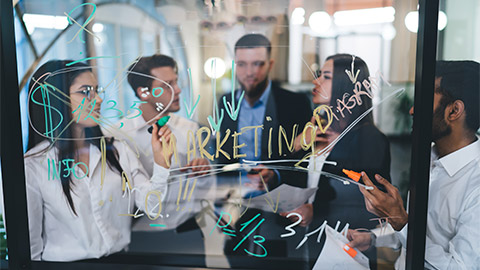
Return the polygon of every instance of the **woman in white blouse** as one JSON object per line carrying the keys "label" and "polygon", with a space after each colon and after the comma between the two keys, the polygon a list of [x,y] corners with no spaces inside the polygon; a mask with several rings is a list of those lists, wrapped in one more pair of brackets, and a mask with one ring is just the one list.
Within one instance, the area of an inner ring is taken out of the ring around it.
{"label": "woman in white blouse", "polygon": [[70,65],[71,61],[56,60],[45,63],[33,75],[29,85],[29,113],[30,121],[28,145],[25,161],[27,196],[31,251],[32,260],[67,261],[97,258],[121,251],[126,248],[130,241],[131,220],[137,209],[143,210],[152,219],[156,219],[160,214],[162,201],[167,191],[167,178],[169,174],[166,159],[170,160],[171,154],[162,152],[162,140],[170,141],[171,131],[165,126],[159,129],[154,124],[151,142],[155,160],[154,173],[151,179],[148,178],[135,153],[124,143],[104,138],[98,124],[103,122],[99,113],[102,100],[99,94],[98,82],[90,67],[82,63],[77,63]]}

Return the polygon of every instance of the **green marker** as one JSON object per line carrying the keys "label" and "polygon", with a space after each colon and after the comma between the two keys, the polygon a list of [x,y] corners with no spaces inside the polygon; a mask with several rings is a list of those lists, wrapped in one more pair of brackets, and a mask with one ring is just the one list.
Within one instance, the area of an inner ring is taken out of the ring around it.
{"label": "green marker", "polygon": [[[170,117],[171,116],[165,116],[161,118],[156,122],[157,127],[160,128],[164,126],[169,121]],[[153,130],[153,127],[152,126],[148,128],[148,132],[151,134]]]}

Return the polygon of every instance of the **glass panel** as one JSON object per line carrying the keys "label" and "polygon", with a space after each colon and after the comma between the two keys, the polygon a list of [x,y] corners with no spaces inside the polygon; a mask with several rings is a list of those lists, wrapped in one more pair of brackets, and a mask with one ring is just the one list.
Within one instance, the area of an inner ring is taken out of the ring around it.
{"label": "glass panel", "polygon": [[478,17],[480,6],[479,1],[463,1],[460,6],[453,1],[441,1],[438,23],[438,37],[437,58],[432,137],[435,144],[432,149],[432,160],[427,221],[426,265],[440,269],[451,268],[460,268],[473,269],[478,267],[478,255],[471,251],[476,249],[480,240],[480,235],[477,230],[479,224],[480,204],[478,197],[480,186],[477,180],[480,173],[479,158],[480,148],[479,137],[480,71],[480,55],[477,49],[480,43],[477,33],[480,29],[480,21]]}
{"label": "glass panel", "polygon": [[[41,49],[68,24],[68,16],[76,18],[31,74],[25,74],[33,60],[23,33],[17,33],[20,77],[27,76],[29,82],[23,92],[29,108],[21,113],[28,126],[27,150],[25,154],[27,194],[32,256],[33,260],[72,261],[121,254],[165,254],[198,255],[207,267],[298,269],[374,269],[393,266],[399,255],[400,243],[386,241],[395,238],[392,226],[405,216],[367,210],[363,193],[379,195],[396,185],[406,202],[410,162],[410,135],[416,36],[408,31],[404,23],[406,14],[417,7],[416,1],[286,1],[133,1],[128,5],[120,1],[100,1],[95,4],[71,1],[48,5],[37,0],[24,0],[21,7],[25,14],[42,15],[53,23],[43,26],[23,18],[28,27],[34,24],[33,41]],[[157,121],[165,126],[149,135],[148,128]],[[376,173],[385,178],[387,188],[375,177]],[[356,247],[352,239],[365,241]]]}
{"label": "glass panel", "polygon": [[3,263],[4,260],[8,260],[8,255],[7,238],[4,219],[4,208],[3,187],[3,183],[0,183],[1,185],[0,187],[1,191],[0,198],[1,208],[0,210],[2,211],[0,217],[0,263]]}

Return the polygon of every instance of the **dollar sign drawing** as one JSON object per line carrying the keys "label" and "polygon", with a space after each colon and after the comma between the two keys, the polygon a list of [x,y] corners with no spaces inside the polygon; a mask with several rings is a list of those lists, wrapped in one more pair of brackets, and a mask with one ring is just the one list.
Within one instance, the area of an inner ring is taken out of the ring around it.
{"label": "dollar sign drawing", "polygon": [[[34,89],[31,95],[31,99],[33,103],[38,105],[43,106],[44,110],[45,118],[45,131],[44,135],[51,138],[53,142],[53,132],[58,129],[63,120],[63,116],[59,110],[54,107],[50,106],[50,99],[48,86],[55,91],[55,89],[53,86],[46,84],[42,84]],[[33,98],[36,91],[40,90],[41,90],[42,98],[42,102],[37,101]],[[59,122],[55,125],[53,120],[52,113],[57,113],[60,118]]]}

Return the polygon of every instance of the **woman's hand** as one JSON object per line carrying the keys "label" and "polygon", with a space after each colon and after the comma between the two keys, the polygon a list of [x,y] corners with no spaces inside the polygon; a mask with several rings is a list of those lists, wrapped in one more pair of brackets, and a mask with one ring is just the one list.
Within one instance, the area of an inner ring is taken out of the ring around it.
{"label": "woman's hand", "polygon": [[[153,126],[151,142],[154,158],[155,163],[163,167],[168,169],[170,166],[170,160],[173,153],[173,148],[171,152],[168,150],[171,138],[173,136],[171,131],[168,126],[164,126],[159,129],[155,123]],[[164,144],[166,149],[164,149],[163,144]]]}
{"label": "woman's hand", "polygon": [[326,147],[331,143],[338,137],[338,133],[331,130],[332,129],[327,129],[325,133],[322,132],[321,129],[316,126],[316,120],[313,115],[310,122],[316,128],[313,133],[311,128],[306,130],[304,138],[302,133],[295,138],[295,152],[302,150],[302,145],[311,148],[312,140],[312,135],[315,136],[313,139],[315,150],[320,150]]}
{"label": "woman's hand", "polygon": [[339,134],[336,132],[329,129],[324,133],[322,133],[318,128],[315,140],[315,147],[316,151],[317,149],[319,150],[323,149],[329,145],[337,138]]}
{"label": "woman's hand", "polygon": [[[301,150],[302,150],[302,144],[305,148],[305,146],[309,146],[311,143],[312,133],[312,129],[310,128],[305,130],[305,138],[303,138],[303,131],[295,138],[294,147],[294,151],[297,152]],[[314,116],[312,116],[310,123],[315,127],[315,121],[316,121]],[[318,131],[318,128],[315,128],[315,132],[316,131]]]}

